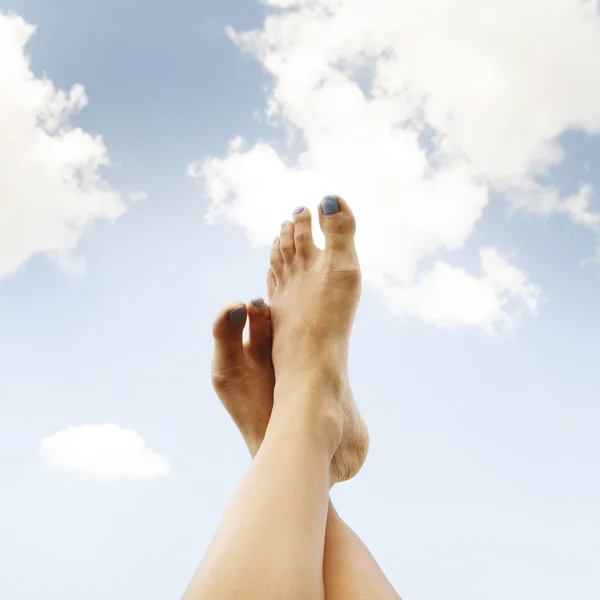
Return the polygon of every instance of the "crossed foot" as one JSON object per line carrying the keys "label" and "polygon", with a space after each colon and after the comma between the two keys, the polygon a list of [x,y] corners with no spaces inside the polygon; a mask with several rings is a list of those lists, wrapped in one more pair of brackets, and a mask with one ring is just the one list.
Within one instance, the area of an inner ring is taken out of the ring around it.
{"label": "crossed foot", "polygon": [[[283,221],[280,236],[273,242],[267,279],[269,305],[257,297],[247,305],[240,302],[229,304],[221,310],[214,323],[215,350],[212,365],[212,381],[217,394],[242,434],[252,456],[256,454],[264,438],[274,405],[279,401],[274,387],[298,380],[298,375],[308,377],[316,373],[333,393],[324,395],[324,401],[331,404],[326,408],[336,414],[337,431],[332,434],[336,450],[332,458],[332,483],[352,478],[361,468],[367,455],[369,440],[367,429],[356,407],[349,383],[347,366],[349,338],[360,295],[361,276],[354,243],[355,220],[347,204],[339,196],[326,196],[319,206],[319,222],[325,237],[325,250],[317,248],[312,238],[311,215],[307,208],[299,207],[294,212],[293,221]],[[244,342],[241,335],[248,319],[249,323],[249,339]]]}

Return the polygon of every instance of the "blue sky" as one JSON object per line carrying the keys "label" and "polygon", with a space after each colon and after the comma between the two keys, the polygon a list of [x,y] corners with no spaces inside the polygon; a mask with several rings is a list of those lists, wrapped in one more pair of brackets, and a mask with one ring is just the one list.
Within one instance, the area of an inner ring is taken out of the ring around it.
{"label": "blue sky", "polygon": [[[600,96],[598,52],[597,14],[581,16],[577,1],[554,0],[547,14],[538,0],[503,3],[514,58],[499,52],[506,30],[496,30],[465,0],[462,20],[449,21],[436,1],[416,40],[404,33],[419,20],[393,2],[379,0],[360,29],[361,2],[332,3],[329,17],[306,3],[292,2],[296,15],[252,2],[145,4],[109,0],[92,8],[84,3],[0,0],[0,10],[13,12],[38,29],[25,48],[34,74],[65,90],[82,83],[90,103],[64,125],[102,136],[111,165],[100,170],[125,212],[103,219],[90,214],[76,230],[75,251],[58,242],[40,253],[33,239],[60,210],[49,190],[63,189],[53,179],[37,187],[39,167],[18,157],[19,147],[0,141],[1,162],[19,167],[0,171],[0,232],[31,231],[31,247],[0,245],[0,487],[0,597],[9,599],[162,598],[181,595],[249,458],[240,437],[209,386],[210,324],[221,303],[264,293],[269,242],[296,203],[314,207],[325,193],[341,192],[357,211],[366,285],[352,341],[351,379],[372,436],[372,450],[362,474],[333,492],[339,511],[366,542],[405,599],[596,598],[600,590],[599,384],[595,366],[600,328],[600,266],[580,263],[594,254],[599,235],[595,220],[600,182]],[[71,427],[108,424],[135,430],[150,449],[169,459],[170,471],[154,478],[102,478],[76,469],[52,468],[40,453],[41,439]],[[0,121],[0,138],[24,139],[40,125],[19,125],[19,79],[0,72],[7,118]],[[448,92],[443,54],[426,48],[453,50],[458,33],[482,63],[456,51],[456,94]],[[418,166],[426,151],[410,140],[422,128],[431,127],[438,162],[433,175],[421,175]],[[363,53],[380,69],[376,86],[362,98],[354,77]],[[259,33],[245,42],[225,33],[225,27]],[[481,271],[480,249],[495,248],[488,271]],[[69,270],[68,255],[85,258],[85,273]],[[549,44],[558,25],[566,48]],[[148,199],[133,203],[126,196],[141,189]],[[391,40],[392,53],[377,46],[379,38]],[[102,185],[102,207],[115,206]],[[536,39],[540,52],[527,51],[526,39]],[[269,97],[276,106],[270,119],[264,116]],[[590,104],[576,101],[586,89]]]}

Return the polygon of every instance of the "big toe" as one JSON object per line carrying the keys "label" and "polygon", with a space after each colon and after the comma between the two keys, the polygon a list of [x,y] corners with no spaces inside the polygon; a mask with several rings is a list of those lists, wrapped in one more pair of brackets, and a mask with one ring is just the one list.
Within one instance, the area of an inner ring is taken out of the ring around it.
{"label": "big toe", "polygon": [[243,361],[243,332],[247,316],[247,310],[246,305],[240,302],[233,302],[223,307],[219,312],[213,324],[214,350],[212,365],[213,385],[218,388],[224,382],[220,379],[225,376],[228,370],[240,365]]}
{"label": "big toe", "polygon": [[340,196],[334,195],[328,195],[321,201],[319,209],[319,219],[320,225],[325,237],[325,247],[327,252],[338,253],[349,255],[355,259],[354,235],[356,230],[356,222],[353,214],[348,205]]}
{"label": "big toe", "polygon": [[249,332],[248,348],[251,354],[258,360],[270,359],[272,348],[272,339],[271,330],[270,309],[262,297],[256,297],[248,304]]}

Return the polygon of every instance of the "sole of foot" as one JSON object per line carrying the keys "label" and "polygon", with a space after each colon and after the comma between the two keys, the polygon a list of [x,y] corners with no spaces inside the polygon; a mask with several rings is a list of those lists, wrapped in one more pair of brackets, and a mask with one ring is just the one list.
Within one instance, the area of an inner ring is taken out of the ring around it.
{"label": "sole of foot", "polygon": [[[325,247],[322,251],[314,243],[312,232],[312,218],[308,207],[298,207],[293,214],[293,219],[282,223],[280,234],[272,245],[267,281],[273,337],[272,358],[277,380],[275,407],[293,390],[306,388],[307,382],[318,381],[318,387],[303,396],[323,396],[325,402],[334,401],[334,409],[339,416],[340,430],[332,460],[333,483],[350,479],[357,474],[366,459],[369,443],[368,431],[355,403],[348,379],[348,351],[350,335],[361,293],[361,274],[354,242],[356,226],[354,217],[347,203],[340,196],[327,196],[321,202],[318,209],[320,227],[325,237]],[[278,389],[284,391],[279,399]]]}

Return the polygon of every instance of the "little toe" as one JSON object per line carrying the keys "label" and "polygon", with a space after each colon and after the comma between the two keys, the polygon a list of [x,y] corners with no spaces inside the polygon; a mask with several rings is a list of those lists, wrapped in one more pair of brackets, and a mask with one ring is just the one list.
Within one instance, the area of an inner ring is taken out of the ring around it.
{"label": "little toe", "polygon": [[279,283],[283,281],[284,262],[280,249],[279,240],[278,236],[274,241],[271,248],[270,257],[270,263],[271,271],[277,283]]}
{"label": "little toe", "polygon": [[270,310],[267,304],[262,297],[255,297],[248,305],[249,327],[249,336],[248,347],[250,351],[257,358],[263,359],[270,358],[271,354],[272,346],[271,323],[270,318]]}
{"label": "little toe", "polygon": [[[238,302],[233,302],[223,307],[219,312],[213,324],[214,350],[212,365],[213,369],[213,374],[225,372],[228,369],[239,365],[243,360],[243,345],[242,336],[246,320],[247,312],[245,304]],[[214,386],[218,386],[218,381],[213,381]]]}
{"label": "little toe", "polygon": [[294,233],[294,223],[289,221],[284,221],[281,225],[281,229],[279,239],[279,248],[285,264],[288,265],[292,263],[295,256]]}
{"label": "little toe", "polygon": [[297,255],[304,260],[311,258],[317,250],[313,240],[312,229],[312,219],[310,211],[305,206],[300,206],[294,210],[294,241]]}
{"label": "little toe", "polygon": [[348,205],[340,196],[334,195],[328,195],[321,201],[319,209],[319,219],[321,228],[325,236],[325,243],[326,251],[330,252],[351,254],[355,257],[354,236],[356,229],[356,224],[354,216]]}

